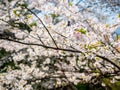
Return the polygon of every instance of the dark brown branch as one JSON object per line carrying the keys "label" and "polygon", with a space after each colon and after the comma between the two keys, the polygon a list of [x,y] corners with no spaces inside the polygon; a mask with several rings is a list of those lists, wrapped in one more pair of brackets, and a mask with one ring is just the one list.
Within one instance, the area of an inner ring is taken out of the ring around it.
{"label": "dark brown branch", "polygon": [[116,67],[120,70],[120,66],[119,66],[107,58],[105,57],[94,53],[96,56],[110,63]]}
{"label": "dark brown branch", "polygon": [[[43,47],[47,49],[51,49],[64,51],[68,52],[81,53],[85,56],[86,56],[84,52],[79,50],[67,49],[54,47],[41,44],[27,43],[15,40],[14,38],[14,40],[12,39],[1,37],[0,39],[1,39],[14,42],[19,43],[24,45],[28,45],[39,46]],[[99,55],[95,53],[93,53],[93,54],[102,59],[110,63],[116,67],[119,69],[117,70],[120,70],[120,66],[119,66],[107,58],[103,56]]]}
{"label": "dark brown branch", "polygon": [[28,43],[19,41],[17,40],[8,38],[0,37],[0,39],[1,39],[14,42],[19,43],[25,45],[39,46],[43,47],[47,49],[51,49],[65,51],[77,53],[81,53],[85,55],[84,52],[77,50],[69,49],[59,48],[45,45],[41,44]]}

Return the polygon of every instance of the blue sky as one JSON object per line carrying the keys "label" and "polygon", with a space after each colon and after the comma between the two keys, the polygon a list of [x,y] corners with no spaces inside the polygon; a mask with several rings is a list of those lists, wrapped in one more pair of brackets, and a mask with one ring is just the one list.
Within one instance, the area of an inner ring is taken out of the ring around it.
{"label": "blue sky", "polygon": [[[99,17],[99,14],[105,16],[106,17],[104,21],[103,19],[104,23],[109,24],[116,24],[117,14],[120,13],[120,9],[118,12],[110,11],[112,10],[108,7],[107,9],[105,5],[101,5],[103,6],[101,7],[100,8],[101,4],[98,2],[101,0],[96,0],[95,2],[91,2],[91,0],[71,0],[73,4],[75,4],[80,1],[79,5],[86,8],[90,9],[95,12],[96,12],[96,15],[93,16],[96,18],[97,13]],[[39,16],[43,16],[45,14],[42,10],[42,12],[37,15]]]}
{"label": "blue sky", "polygon": [[[74,5],[75,4],[80,1],[79,5],[80,5],[87,8],[87,7],[90,8],[88,7],[93,8],[91,9],[99,14],[100,12],[101,15],[105,15],[106,17],[106,19],[104,23],[109,24],[116,24],[116,19],[118,19],[117,15],[118,15],[119,12],[120,14],[120,9],[117,10],[119,11],[114,12],[116,11],[111,11],[111,8],[108,7],[107,9],[105,5],[107,4],[103,5],[102,6],[101,8],[100,5],[102,5],[98,2],[100,2],[100,0],[96,0],[96,2],[92,2],[91,4],[91,0],[73,0]],[[93,4],[93,5],[92,6],[92,4]],[[118,6],[118,8],[119,8],[119,7]]]}

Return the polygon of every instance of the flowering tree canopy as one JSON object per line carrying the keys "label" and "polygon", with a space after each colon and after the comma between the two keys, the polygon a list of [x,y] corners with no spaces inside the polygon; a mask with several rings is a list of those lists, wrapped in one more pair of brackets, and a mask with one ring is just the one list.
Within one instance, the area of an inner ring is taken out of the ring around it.
{"label": "flowering tree canopy", "polygon": [[[0,65],[0,90],[33,90],[58,89],[65,88],[65,90],[77,90],[82,89],[86,90],[89,89],[93,90],[94,89],[105,90],[111,89],[118,90],[120,87],[120,42],[119,35],[113,38],[113,34],[120,25],[120,4],[119,0],[111,1],[113,0],[2,0],[0,3]],[[84,87],[83,85],[86,83]]]}

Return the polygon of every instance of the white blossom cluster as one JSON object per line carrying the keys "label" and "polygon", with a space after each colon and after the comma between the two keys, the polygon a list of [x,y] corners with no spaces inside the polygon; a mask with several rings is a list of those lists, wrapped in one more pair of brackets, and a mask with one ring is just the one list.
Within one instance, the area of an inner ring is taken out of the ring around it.
{"label": "white blossom cluster", "polygon": [[[99,76],[101,72],[103,73],[113,73],[116,69],[113,65],[99,57],[96,56],[97,54],[105,57],[117,64],[120,63],[116,60],[120,58],[119,50],[120,52],[120,47],[118,47],[119,41],[114,41],[111,36],[111,33],[115,30],[116,26],[114,27],[110,25],[100,22],[96,22],[90,12],[86,11],[87,13],[83,12],[79,12],[79,7],[73,3],[66,0],[25,0],[28,4],[27,8],[42,11],[39,13],[34,13],[39,16],[37,18],[33,13],[28,14],[27,16],[20,14],[21,7],[17,7],[17,6],[10,11],[13,19],[19,19],[18,21],[24,22],[29,25],[36,24],[30,28],[33,30],[30,33],[26,30],[20,30],[17,28],[13,28],[12,32],[15,33],[16,38],[20,38],[20,42],[30,43],[30,45],[20,44],[20,43],[2,40],[0,38],[0,46],[11,52],[16,52],[11,55],[14,63],[17,69],[10,67],[12,66],[7,66],[6,72],[0,74],[0,90],[41,90],[37,87],[45,88],[49,88],[49,89],[53,88],[67,85],[71,82],[77,84],[80,82],[90,82],[93,76]],[[65,49],[75,50],[84,52],[83,53],[79,53],[68,51],[60,50],[56,48]],[[17,0],[13,0],[11,3],[11,7],[14,6]],[[2,18],[8,21],[8,17],[3,15]],[[48,47],[43,47],[45,46],[55,47],[56,49],[52,49]],[[50,35],[51,34],[55,41],[54,43]],[[18,3],[22,4],[24,0],[22,0]],[[118,24],[120,21],[118,18],[116,21]],[[27,11],[26,9],[23,9],[23,13]],[[90,17],[87,18],[87,14],[89,14]],[[24,49],[22,52],[18,50]],[[0,63],[3,62],[1,58]],[[58,46],[56,47],[55,42]],[[48,31],[51,33],[49,35]],[[115,78],[120,78],[116,76]],[[0,24],[2,23],[4,22],[0,22]],[[39,45],[44,45],[42,46]]]}

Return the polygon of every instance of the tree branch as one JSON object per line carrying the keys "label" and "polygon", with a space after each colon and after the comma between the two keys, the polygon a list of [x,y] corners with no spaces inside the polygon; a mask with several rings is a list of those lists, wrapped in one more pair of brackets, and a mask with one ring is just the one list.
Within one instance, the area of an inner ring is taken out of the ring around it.
{"label": "tree branch", "polygon": [[48,29],[43,22],[34,12],[27,8],[25,8],[29,11],[38,18],[38,19],[46,30],[54,43],[57,48],[58,48],[57,44],[53,37],[49,31]]}
{"label": "tree branch", "polygon": [[[1,39],[14,42],[19,43],[25,45],[31,45],[36,46],[40,46],[44,48],[56,50],[64,51],[69,52],[80,53],[84,55],[85,56],[86,56],[84,52],[83,51],[70,49],[62,48],[54,47],[41,44],[28,43],[19,41],[17,40],[10,39],[8,38],[0,37],[0,39]],[[120,70],[120,66],[116,64],[107,58],[103,56],[99,55],[95,53],[93,53],[93,54],[102,59],[110,63],[116,67],[116,69],[117,67],[119,71]]]}

